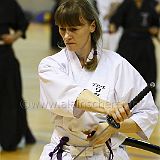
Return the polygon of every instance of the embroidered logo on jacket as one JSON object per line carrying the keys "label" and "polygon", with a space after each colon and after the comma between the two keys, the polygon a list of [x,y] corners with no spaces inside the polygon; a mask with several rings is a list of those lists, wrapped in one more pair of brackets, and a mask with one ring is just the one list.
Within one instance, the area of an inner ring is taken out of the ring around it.
{"label": "embroidered logo on jacket", "polygon": [[104,87],[106,86],[101,85],[97,83],[93,83],[93,87],[95,88],[95,92],[93,93],[97,96],[100,96],[101,91],[106,88]]}

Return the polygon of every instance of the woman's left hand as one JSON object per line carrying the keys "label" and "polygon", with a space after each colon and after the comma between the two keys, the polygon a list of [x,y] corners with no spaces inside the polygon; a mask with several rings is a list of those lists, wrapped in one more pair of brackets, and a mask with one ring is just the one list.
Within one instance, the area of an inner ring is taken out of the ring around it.
{"label": "woman's left hand", "polygon": [[104,122],[105,123],[100,123],[92,128],[90,132],[91,133],[92,131],[96,131],[92,137],[88,138],[89,142],[90,140],[91,145],[95,146],[96,145],[100,145],[105,143],[112,135],[113,134],[118,130],[114,128],[109,125],[108,123]]}

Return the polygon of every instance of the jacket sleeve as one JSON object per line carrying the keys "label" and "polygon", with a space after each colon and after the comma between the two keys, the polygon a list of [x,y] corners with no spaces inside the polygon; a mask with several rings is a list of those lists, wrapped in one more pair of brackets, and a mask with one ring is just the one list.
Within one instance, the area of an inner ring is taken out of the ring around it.
{"label": "jacket sleeve", "polygon": [[40,101],[42,106],[50,110],[54,113],[65,117],[74,117],[74,111],[78,109],[74,107],[74,105],[76,100],[79,95],[84,89],[82,88],[78,85],[70,78],[66,72],[66,71],[65,67],[55,61],[51,58],[47,58],[43,60],[42,60],[40,64],[39,63],[39,68],[40,86]]}
{"label": "jacket sleeve", "polygon": [[[119,75],[117,79],[118,79],[116,85],[116,92],[121,94],[118,95],[119,99],[124,101],[129,102],[144,88],[145,88],[147,84],[146,83],[140,74],[125,60],[124,60],[122,64],[119,68]],[[158,110],[154,102],[151,92],[144,97],[142,101],[137,104],[132,110],[132,115],[130,118],[135,121],[142,131],[138,133],[137,133],[140,137],[144,139],[148,139],[151,135],[157,123],[158,119]]]}

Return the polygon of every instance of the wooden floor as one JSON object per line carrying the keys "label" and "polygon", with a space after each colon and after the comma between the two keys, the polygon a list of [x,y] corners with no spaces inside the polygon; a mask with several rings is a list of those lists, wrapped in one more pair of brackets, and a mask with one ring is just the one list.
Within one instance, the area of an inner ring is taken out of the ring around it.
{"label": "wooden floor", "polygon": [[[16,54],[21,64],[21,70],[23,81],[23,94],[26,104],[29,124],[37,140],[37,143],[33,145],[29,145],[22,149],[18,149],[17,151],[13,152],[0,152],[0,160],[38,160],[41,153],[44,145],[50,141],[52,130],[52,122],[50,113],[42,108],[39,103],[39,82],[37,72],[37,67],[41,59],[51,54],[51,51],[49,51],[49,36],[50,34],[48,25],[43,25],[31,24],[27,34],[28,36],[27,40],[23,41],[24,40],[19,40],[15,45]],[[151,153],[136,149],[132,148],[128,148],[128,150],[131,160],[160,160],[160,156]],[[160,146],[160,122],[159,122],[149,142],[153,143]],[[160,73],[160,57],[157,53],[158,68]],[[157,106],[160,106],[160,92],[158,92]],[[158,87],[160,91],[160,79],[158,76]],[[160,53],[160,45],[156,42],[155,42],[159,51]],[[134,136],[133,134],[129,136]]]}

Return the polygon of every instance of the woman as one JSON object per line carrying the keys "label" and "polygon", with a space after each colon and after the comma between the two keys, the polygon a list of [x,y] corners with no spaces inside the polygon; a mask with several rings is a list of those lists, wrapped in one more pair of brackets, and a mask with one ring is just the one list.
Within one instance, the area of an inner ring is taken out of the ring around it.
{"label": "woman", "polygon": [[10,151],[16,149],[20,140],[24,137],[27,143],[34,143],[35,139],[32,134],[28,126],[26,118],[26,113],[24,103],[22,97],[22,91],[21,78],[19,66],[19,62],[15,56],[14,51],[12,45],[15,41],[21,37],[25,39],[25,33],[27,29],[28,25],[28,21],[27,21],[23,12],[18,3],[14,0],[1,0],[0,3],[0,129],[1,127],[0,136],[0,145],[3,150]]}
{"label": "woman", "polygon": [[[115,14],[111,17],[110,22],[110,33],[115,33],[120,26],[123,28],[123,33],[120,39],[119,45],[117,51],[120,55],[127,59],[139,72],[143,77],[147,83],[154,82],[156,83],[157,77],[157,70],[155,53],[155,49],[154,45],[152,41],[152,37],[158,35],[159,17],[155,10],[154,4],[155,0],[125,0],[119,7]],[[154,99],[156,99],[156,89],[155,91],[154,89],[153,94]]]}
{"label": "woman", "polygon": [[[113,151],[113,160],[121,159],[125,160],[129,159],[124,147],[120,146],[126,137],[121,133],[135,133],[145,139],[149,138],[156,124],[158,116],[158,112],[153,100],[152,95],[148,94],[131,112],[129,109],[128,102],[139,93],[146,84],[145,82],[138,72],[123,58],[117,54],[111,51],[103,50],[98,43],[101,36],[102,32],[98,16],[94,9],[87,0],[67,0],[59,6],[56,12],[55,17],[56,24],[59,26],[59,32],[62,37],[66,47],[56,54],[52,56],[47,57],[42,60],[39,66],[40,88],[40,100],[42,105],[53,113],[54,125],[54,129],[50,144],[46,145],[40,157],[40,160],[60,159],[67,160],[71,160],[86,146],[90,145],[84,153],[80,155],[79,159],[111,159],[111,154]],[[117,122],[121,123],[120,129],[116,129],[110,126],[106,122],[106,115],[112,116]],[[90,139],[88,136],[93,130],[97,132]],[[105,132],[101,133],[106,127],[107,129]],[[105,143],[111,146],[106,147]]]}

